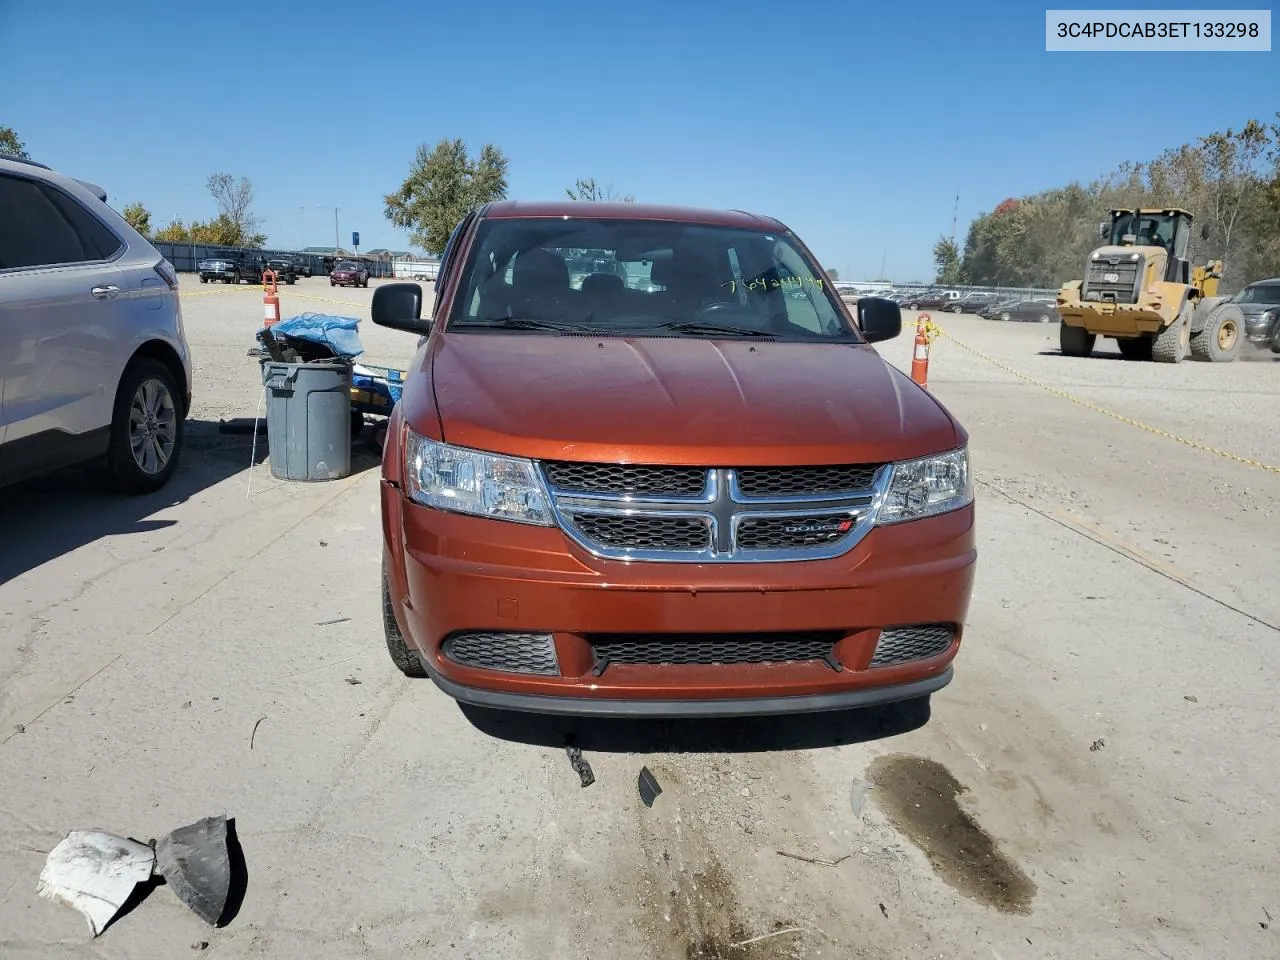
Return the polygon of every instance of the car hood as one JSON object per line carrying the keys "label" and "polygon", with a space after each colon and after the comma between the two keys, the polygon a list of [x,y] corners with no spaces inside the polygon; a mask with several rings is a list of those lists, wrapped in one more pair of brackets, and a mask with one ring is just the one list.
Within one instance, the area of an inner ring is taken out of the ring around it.
{"label": "car hood", "polygon": [[1259,316],[1269,311],[1276,311],[1280,312],[1280,304],[1256,303],[1236,303],[1245,317],[1254,317]]}
{"label": "car hood", "polygon": [[466,447],[535,458],[686,464],[766,465],[879,462],[923,456],[952,448],[968,437],[938,402],[885,361],[868,345],[778,343],[677,338],[633,338],[453,333],[440,336],[421,362],[429,364],[444,441]]}

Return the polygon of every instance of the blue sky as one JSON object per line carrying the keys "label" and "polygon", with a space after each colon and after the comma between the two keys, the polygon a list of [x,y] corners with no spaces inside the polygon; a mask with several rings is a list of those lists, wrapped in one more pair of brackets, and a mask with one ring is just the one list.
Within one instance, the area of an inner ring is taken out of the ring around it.
{"label": "blue sky", "polygon": [[[1126,159],[1149,159],[1161,150],[1280,109],[1278,53],[1045,53],[1044,7],[1024,3],[906,4],[711,2],[604,4],[492,1],[486,4],[307,2],[276,4],[220,3],[0,0],[0,124],[16,127],[35,159],[105,186],[117,208],[139,199],[159,223],[214,215],[204,179],[220,170],[250,177],[272,246],[333,244],[335,203],[343,244],[358,229],[362,248],[406,246],[406,237],[383,218],[381,198],[403,180],[417,144],[460,136],[474,152],[493,141],[510,157],[510,196],[523,199],[558,198],[577,177],[594,177],[647,201],[747,209],[780,217],[842,276],[871,277],[881,268],[900,281],[930,276],[932,242],[950,231],[955,193],[960,192],[960,228],[1003,198],[1098,175]],[[1125,95],[1129,79],[1157,86],[1146,97]]]}

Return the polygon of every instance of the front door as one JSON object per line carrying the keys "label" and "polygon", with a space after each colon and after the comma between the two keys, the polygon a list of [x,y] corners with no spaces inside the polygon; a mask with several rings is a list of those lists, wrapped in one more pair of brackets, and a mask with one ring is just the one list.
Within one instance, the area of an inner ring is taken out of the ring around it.
{"label": "front door", "polygon": [[0,426],[10,462],[16,458],[46,460],[49,467],[80,458],[85,444],[105,443],[123,351],[127,349],[127,337],[123,337],[132,300],[125,276],[112,261],[124,244],[73,198],[46,183],[12,174],[0,174],[0,276]]}

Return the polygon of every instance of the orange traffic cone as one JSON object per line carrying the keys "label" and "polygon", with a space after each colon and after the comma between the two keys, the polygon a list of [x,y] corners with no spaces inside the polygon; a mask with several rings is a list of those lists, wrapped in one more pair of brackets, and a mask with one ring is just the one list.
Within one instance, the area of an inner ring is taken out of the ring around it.
{"label": "orange traffic cone", "polygon": [[930,321],[930,317],[926,312],[919,315],[911,369],[911,379],[923,388],[927,388],[927,382],[929,351],[929,340],[926,330],[926,323]]}
{"label": "orange traffic cone", "polygon": [[263,272],[264,304],[264,327],[268,328],[279,322],[281,318],[280,305],[276,284],[277,276],[275,272],[268,269]]}

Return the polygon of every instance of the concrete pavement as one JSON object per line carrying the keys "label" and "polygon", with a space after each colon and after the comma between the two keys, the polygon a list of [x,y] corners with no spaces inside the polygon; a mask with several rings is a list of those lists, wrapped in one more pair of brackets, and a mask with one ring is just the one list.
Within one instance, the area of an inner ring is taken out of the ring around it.
{"label": "concrete pavement", "polygon": [[[1269,757],[1280,755],[1274,679],[1280,669],[1280,609],[1273,564],[1280,547],[1280,437],[1274,429],[1280,366],[1269,361],[1168,366],[1055,356],[1057,327],[945,317],[930,369],[931,390],[967,424],[979,486],[980,574],[955,682],[934,698],[931,718],[881,714],[754,722],[587,725],[575,728],[597,782],[583,790],[559,745],[561,724],[462,711],[428,682],[403,679],[387,659],[380,631],[376,457],[364,455],[357,475],[328,485],[279,484],[261,464],[250,479],[251,438],[218,434],[220,417],[253,416],[261,387],[248,350],[260,310],[255,290],[213,290],[183,278],[184,310],[197,364],[196,407],[184,464],[171,489],[135,502],[102,498],[73,475],[4,492],[0,525],[0,956],[184,957],[205,940],[209,957],[810,958],[1275,957],[1279,951],[1278,793]],[[44,856],[69,829],[99,827],[145,839],[218,811],[235,817],[250,876],[241,911],[226,929],[211,931],[162,889],[91,944],[82,917],[33,893]],[[308,309],[366,317],[370,290],[332,290],[321,280],[281,289],[285,317]],[[362,324],[369,362],[405,365],[416,339]],[[640,804],[634,783],[646,763],[665,790],[651,810]],[[909,334],[882,351],[908,370]]]}

